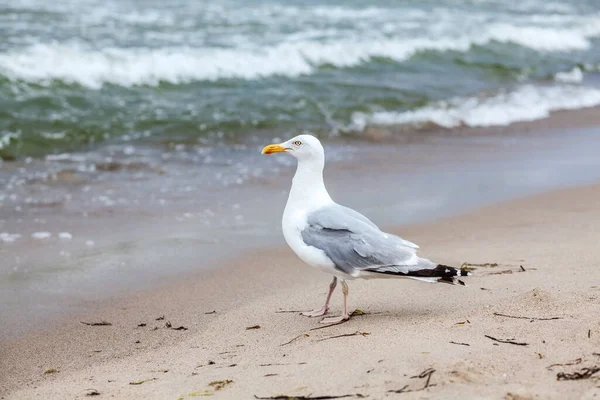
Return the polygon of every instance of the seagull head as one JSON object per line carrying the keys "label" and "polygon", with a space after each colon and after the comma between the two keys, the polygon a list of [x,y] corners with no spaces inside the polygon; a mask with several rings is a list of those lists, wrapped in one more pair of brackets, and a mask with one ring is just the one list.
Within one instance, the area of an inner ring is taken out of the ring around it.
{"label": "seagull head", "polygon": [[315,136],[304,134],[292,138],[285,142],[277,144],[271,144],[264,147],[261,154],[270,154],[282,152],[285,152],[290,154],[300,161],[309,160],[324,160],[324,149],[320,142]]}

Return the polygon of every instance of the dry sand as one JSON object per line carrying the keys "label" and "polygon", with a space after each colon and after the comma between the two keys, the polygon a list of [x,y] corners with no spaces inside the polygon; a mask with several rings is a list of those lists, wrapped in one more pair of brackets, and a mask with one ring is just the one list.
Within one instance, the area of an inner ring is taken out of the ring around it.
{"label": "dry sand", "polygon": [[[551,192],[488,207],[483,210],[429,224],[390,230],[420,244],[423,255],[446,264],[495,263],[499,265],[479,267],[464,287],[399,280],[350,281],[350,306],[365,311],[344,324],[316,330],[319,320],[277,310],[302,310],[321,306],[330,277],[303,265],[286,247],[251,252],[221,268],[182,283],[104,303],[89,314],[61,322],[53,330],[10,343],[0,354],[4,399],[60,399],[87,398],[92,389],[101,394],[96,398],[141,399],[176,399],[207,395],[225,399],[244,399],[259,396],[317,396],[364,395],[372,399],[401,398],[579,399],[600,397],[599,372],[590,379],[558,380],[559,373],[569,374],[600,365],[600,190],[600,185]],[[341,311],[340,292],[334,294],[333,313]],[[78,321],[95,322],[110,321],[112,326],[85,326]],[[523,345],[496,342],[490,338],[513,340]],[[182,325],[189,330],[174,330]]]}

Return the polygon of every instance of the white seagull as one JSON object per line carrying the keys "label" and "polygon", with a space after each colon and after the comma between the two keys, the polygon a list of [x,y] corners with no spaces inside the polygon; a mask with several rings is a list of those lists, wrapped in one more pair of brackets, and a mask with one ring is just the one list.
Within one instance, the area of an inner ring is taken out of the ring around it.
{"label": "white seagull", "polygon": [[297,167],[282,220],[282,227],[285,240],[291,248],[305,263],[334,275],[324,306],[317,310],[301,313],[312,318],[328,314],[330,300],[339,278],[342,283],[344,298],[344,313],[338,317],[323,318],[320,323],[338,323],[350,319],[347,306],[348,288],[346,280],[360,278],[408,278],[433,283],[438,282],[465,285],[458,277],[470,275],[466,270],[439,264],[417,256],[418,246],[397,236],[383,232],[370,220],[356,211],[338,204],[332,200],[325,187],[323,179],[324,159],[324,150],[319,140],[312,135],[299,135],[283,143],[267,145],[262,151],[263,155],[281,152],[289,153],[297,159]]}

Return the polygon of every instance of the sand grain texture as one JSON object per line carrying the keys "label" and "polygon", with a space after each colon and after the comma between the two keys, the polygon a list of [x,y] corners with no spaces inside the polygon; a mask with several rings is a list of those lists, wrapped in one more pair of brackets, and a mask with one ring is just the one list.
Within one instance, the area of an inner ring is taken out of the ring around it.
{"label": "sand grain texture", "polygon": [[[600,372],[581,380],[557,380],[557,375],[600,365],[600,238],[600,185],[556,191],[495,205],[467,215],[393,231],[421,245],[422,255],[447,264],[476,263],[499,263],[495,266],[477,267],[466,288],[399,280],[350,281],[350,306],[365,311],[344,324],[316,330],[318,320],[277,310],[303,310],[322,305],[329,277],[302,265],[287,248],[250,252],[245,260],[232,260],[230,266],[179,286],[146,292],[87,316],[85,321],[111,321],[112,326],[73,326],[17,342],[4,352],[13,367],[2,366],[9,386],[4,399],[57,398],[86,398],[91,389],[100,393],[97,398],[142,399],[183,399],[209,395],[213,398],[240,399],[281,395],[312,396],[360,394],[374,398],[399,398],[584,399],[600,397]],[[334,294],[333,313],[341,311],[341,293]],[[488,337],[527,344],[497,343]],[[45,375],[42,369],[53,367],[59,372]],[[186,326],[188,331],[174,331],[179,326]],[[168,319],[173,328],[164,327]]]}

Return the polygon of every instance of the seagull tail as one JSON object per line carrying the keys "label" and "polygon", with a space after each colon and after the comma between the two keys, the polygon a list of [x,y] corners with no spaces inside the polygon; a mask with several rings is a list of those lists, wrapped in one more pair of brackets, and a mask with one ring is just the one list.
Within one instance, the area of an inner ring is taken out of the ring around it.
{"label": "seagull tail", "polygon": [[443,283],[466,286],[466,285],[459,277],[472,275],[471,273],[465,269],[461,268],[457,268],[441,264],[437,264],[434,268],[428,268],[418,269],[407,272],[396,270],[392,270],[388,268],[372,269],[368,271],[382,274],[393,275],[399,277],[409,278],[431,283]]}

